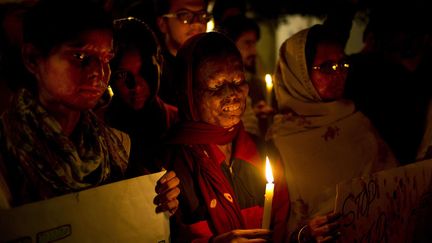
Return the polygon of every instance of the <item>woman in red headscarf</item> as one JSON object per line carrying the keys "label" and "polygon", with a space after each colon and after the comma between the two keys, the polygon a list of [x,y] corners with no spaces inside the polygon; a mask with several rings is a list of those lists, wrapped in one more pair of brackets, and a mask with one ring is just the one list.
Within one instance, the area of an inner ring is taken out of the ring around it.
{"label": "woman in red headscarf", "polygon": [[281,242],[284,237],[288,207],[288,199],[285,181],[278,172],[283,171],[274,163],[275,184],[271,228],[273,232],[261,228],[265,188],[264,154],[260,154],[253,138],[244,130],[241,117],[245,109],[248,86],[245,81],[241,56],[234,43],[220,33],[212,32],[197,35],[186,42],[177,55],[178,81],[180,95],[179,113],[181,121],[173,130],[168,142],[166,159],[181,181],[180,209],[172,221],[172,238],[174,242],[216,242],[230,242],[241,239],[263,239],[263,241],[271,239],[275,242]]}

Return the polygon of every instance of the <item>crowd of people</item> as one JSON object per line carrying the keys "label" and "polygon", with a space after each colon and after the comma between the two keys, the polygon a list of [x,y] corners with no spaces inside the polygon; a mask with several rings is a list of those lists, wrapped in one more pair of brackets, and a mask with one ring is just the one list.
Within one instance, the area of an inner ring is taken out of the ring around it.
{"label": "crowd of people", "polygon": [[[2,25],[0,40],[1,99],[0,112],[0,209],[6,209],[130,178],[166,170],[155,186],[157,195],[154,201],[157,212],[168,212],[170,216],[171,240],[177,242],[333,242],[340,236],[340,215],[333,212],[336,194],[335,185],[342,181],[426,159],[432,158],[432,98],[426,73],[431,54],[430,31],[413,29],[406,23],[388,28],[391,24],[372,14],[364,35],[365,47],[361,53],[348,55],[344,51],[353,12],[304,29],[287,38],[280,47],[274,74],[274,102],[269,105],[263,80],[257,74],[257,43],[261,37],[257,20],[246,16],[246,2],[216,0],[213,15],[209,12],[207,0],[160,0],[151,2],[154,12],[142,11],[143,5],[134,4],[121,11],[115,11],[109,1],[64,0],[38,0],[33,2],[3,4],[0,10]],[[266,154],[271,158],[275,185],[269,229],[263,229]],[[216,22],[215,31],[207,32],[207,24],[213,16]]]}

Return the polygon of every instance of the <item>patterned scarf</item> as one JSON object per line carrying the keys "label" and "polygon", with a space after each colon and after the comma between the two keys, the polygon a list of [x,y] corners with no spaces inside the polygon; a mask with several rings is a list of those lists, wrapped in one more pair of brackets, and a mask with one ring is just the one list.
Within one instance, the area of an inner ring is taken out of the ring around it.
{"label": "patterned scarf", "polygon": [[236,229],[244,228],[244,221],[241,212],[241,210],[231,186],[221,169],[221,161],[217,161],[217,157],[210,145],[232,143],[238,135],[240,130],[244,129],[241,122],[231,129],[226,129],[216,126],[200,122],[182,122],[176,129],[175,136],[168,142],[172,144],[188,144],[183,147],[182,153],[190,168],[193,168],[195,178],[197,179],[199,187],[210,216],[209,224],[213,227],[217,234],[224,233]]}
{"label": "patterned scarf", "polygon": [[121,178],[127,166],[128,155],[119,138],[97,118],[95,114],[89,111],[82,112],[80,119],[73,133],[70,137],[63,134],[61,126],[40,104],[29,91],[21,90],[10,109],[4,113],[1,121],[9,157],[16,161],[35,188],[41,198],[47,198],[71,192],[77,191]]}

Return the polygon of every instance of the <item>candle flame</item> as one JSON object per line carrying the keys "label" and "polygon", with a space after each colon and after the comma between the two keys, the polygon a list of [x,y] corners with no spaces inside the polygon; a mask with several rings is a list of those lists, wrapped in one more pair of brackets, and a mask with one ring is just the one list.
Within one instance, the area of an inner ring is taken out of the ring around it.
{"label": "candle flame", "polygon": [[268,156],[266,156],[266,167],[265,171],[266,175],[266,179],[268,183],[273,183],[274,180],[272,170]]}
{"label": "candle flame", "polygon": [[265,76],[265,80],[267,89],[269,89],[269,90],[273,88],[272,76],[270,74],[266,74]]}
{"label": "candle flame", "polygon": [[207,23],[207,27],[206,32],[210,32],[214,30],[215,28],[215,24],[213,19],[212,19],[208,22]]}

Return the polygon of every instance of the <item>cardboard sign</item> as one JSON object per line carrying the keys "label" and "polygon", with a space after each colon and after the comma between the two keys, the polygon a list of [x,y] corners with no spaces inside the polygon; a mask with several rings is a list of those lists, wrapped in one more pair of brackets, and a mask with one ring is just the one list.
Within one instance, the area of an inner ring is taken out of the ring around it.
{"label": "cardboard sign", "polygon": [[152,242],[156,243],[169,242],[169,216],[163,213],[156,214],[153,200],[156,195],[155,190],[156,181],[166,172],[160,172],[152,174],[105,185],[39,202],[28,204],[8,210],[0,211],[0,242],[75,242]]}
{"label": "cardboard sign", "polygon": [[427,160],[396,168],[379,172],[368,177],[357,178],[337,185],[337,195],[335,208],[335,212],[342,212],[341,242],[417,242],[427,239],[432,233],[431,229],[432,225],[432,160]]}

